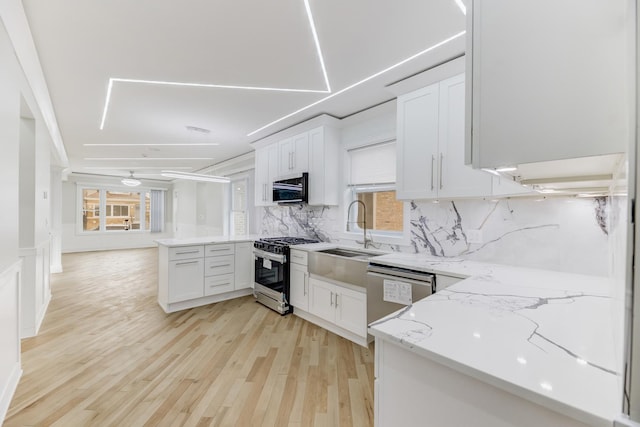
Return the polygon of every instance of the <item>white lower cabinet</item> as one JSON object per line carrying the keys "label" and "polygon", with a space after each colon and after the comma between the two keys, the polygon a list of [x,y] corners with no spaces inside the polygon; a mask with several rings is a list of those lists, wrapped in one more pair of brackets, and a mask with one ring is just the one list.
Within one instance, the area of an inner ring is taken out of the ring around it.
{"label": "white lower cabinet", "polygon": [[254,278],[254,273],[253,242],[243,242],[241,243],[236,243],[235,248],[235,266],[236,266],[234,274],[234,289],[236,290],[253,288]]}
{"label": "white lower cabinet", "polygon": [[306,265],[297,264],[292,262],[290,265],[290,299],[289,303],[294,307],[294,309],[307,311],[309,310],[309,277]]}
{"label": "white lower cabinet", "polygon": [[366,338],[367,333],[366,314],[366,290],[361,292],[342,286],[336,284],[323,281],[312,277],[309,280],[309,312],[314,315],[358,336]]}
{"label": "white lower cabinet", "polygon": [[170,285],[168,289],[168,302],[171,303],[198,298],[204,296],[204,290],[203,286],[204,280],[204,258],[198,258],[196,259],[183,259],[169,262],[168,275],[168,281]]}
{"label": "white lower cabinet", "polygon": [[253,281],[253,269],[252,242],[230,242],[188,246],[159,246],[158,279],[158,303],[167,313],[208,304],[250,294]]}

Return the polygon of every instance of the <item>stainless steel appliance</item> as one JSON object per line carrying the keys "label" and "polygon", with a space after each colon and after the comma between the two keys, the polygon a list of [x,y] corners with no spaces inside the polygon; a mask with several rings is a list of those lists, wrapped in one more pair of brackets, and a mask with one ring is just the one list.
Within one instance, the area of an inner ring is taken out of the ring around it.
{"label": "stainless steel appliance", "polygon": [[308,173],[305,172],[299,177],[275,181],[273,183],[273,201],[280,204],[293,203],[308,203]]}
{"label": "stainless steel appliance", "polygon": [[254,242],[254,259],[255,263],[254,296],[258,302],[284,315],[292,311],[289,302],[289,245],[313,243],[318,243],[318,240],[294,237],[278,237],[276,238],[264,238]]}
{"label": "stainless steel appliance", "polygon": [[367,324],[373,322],[430,295],[435,292],[435,275],[409,269],[390,266],[370,262],[367,269]]}

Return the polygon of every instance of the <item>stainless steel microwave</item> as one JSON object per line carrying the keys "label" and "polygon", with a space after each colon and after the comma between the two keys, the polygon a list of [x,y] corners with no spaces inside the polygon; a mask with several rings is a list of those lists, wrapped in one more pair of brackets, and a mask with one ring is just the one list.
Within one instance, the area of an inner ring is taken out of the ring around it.
{"label": "stainless steel microwave", "polygon": [[280,204],[291,203],[308,203],[308,173],[304,172],[302,176],[283,180],[273,181],[273,201]]}

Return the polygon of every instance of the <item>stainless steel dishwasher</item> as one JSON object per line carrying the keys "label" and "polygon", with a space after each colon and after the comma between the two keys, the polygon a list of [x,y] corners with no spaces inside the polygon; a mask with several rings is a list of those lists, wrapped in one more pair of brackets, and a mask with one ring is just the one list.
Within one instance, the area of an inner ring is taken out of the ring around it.
{"label": "stainless steel dishwasher", "polygon": [[370,262],[367,269],[367,320],[368,324],[430,295],[435,292],[435,278],[433,274],[402,268],[378,264]]}

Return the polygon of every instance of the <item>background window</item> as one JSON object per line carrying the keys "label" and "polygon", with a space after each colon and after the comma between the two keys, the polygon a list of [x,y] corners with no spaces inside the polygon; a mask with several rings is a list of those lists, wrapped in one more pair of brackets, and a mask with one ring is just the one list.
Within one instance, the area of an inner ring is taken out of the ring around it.
{"label": "background window", "polygon": [[246,235],[248,232],[247,198],[247,179],[241,179],[231,181],[231,216],[230,220],[231,224],[231,235]]}
{"label": "background window", "polygon": [[83,219],[82,228],[83,231],[99,231],[100,227],[100,192],[96,189],[82,189],[82,221]]}
{"label": "background window", "polygon": [[[394,189],[390,191],[378,191],[360,192],[356,193],[358,199],[364,202],[367,208],[366,212],[367,216],[366,218],[367,228],[371,230],[384,231],[391,231],[402,232],[404,221],[403,214],[404,209],[403,202],[396,200],[396,193]],[[358,224],[363,224],[364,216],[364,210],[360,209],[361,205],[354,205],[354,209],[358,206],[357,215]]]}
{"label": "background window", "polygon": [[[383,235],[398,235],[404,232],[404,202],[396,200],[395,184],[396,176],[396,141],[389,141],[357,148],[348,151],[349,159],[349,184],[351,189],[349,202],[356,200],[363,202],[366,207],[366,221],[367,229]],[[346,231],[362,231],[363,222],[365,218],[365,211],[360,204],[354,204],[348,213],[349,223]]]}
{"label": "background window", "polygon": [[[156,190],[133,192],[115,190],[82,188],[80,193],[82,197],[82,231],[117,231],[142,230],[156,232],[161,232],[164,225],[164,190]],[[153,198],[151,193],[156,194]]]}

